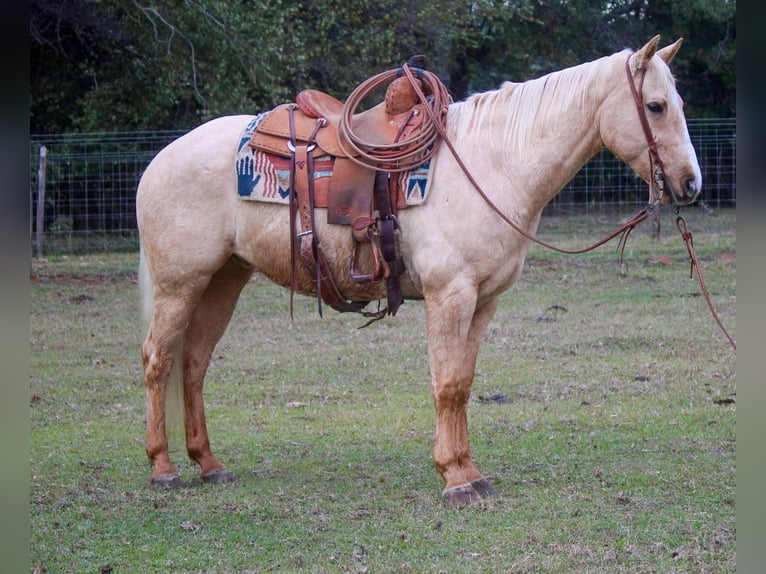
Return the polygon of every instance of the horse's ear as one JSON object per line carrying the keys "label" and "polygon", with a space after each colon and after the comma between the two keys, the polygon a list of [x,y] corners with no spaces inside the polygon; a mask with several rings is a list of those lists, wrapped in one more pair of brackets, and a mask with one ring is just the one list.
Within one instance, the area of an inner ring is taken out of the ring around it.
{"label": "horse's ear", "polygon": [[656,55],[660,57],[665,63],[669,65],[677,53],[681,46],[683,42],[683,38],[679,38],[676,42],[661,49],[656,52]]}
{"label": "horse's ear", "polygon": [[656,35],[650,40],[639,50],[635,53],[631,59],[631,64],[632,72],[636,72],[644,69],[656,52],[660,36]]}

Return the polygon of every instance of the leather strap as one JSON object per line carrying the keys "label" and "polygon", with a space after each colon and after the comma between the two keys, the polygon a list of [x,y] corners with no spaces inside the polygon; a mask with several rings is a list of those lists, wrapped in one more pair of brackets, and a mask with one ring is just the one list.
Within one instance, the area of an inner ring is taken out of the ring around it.
{"label": "leather strap", "polygon": [[291,152],[290,171],[290,206],[291,286],[290,313],[293,318],[293,296],[297,288],[296,239],[295,233],[296,225],[296,212],[300,213],[301,226],[299,251],[302,262],[315,277],[317,294],[318,313],[322,316],[322,301],[340,312],[357,312],[367,305],[367,301],[355,302],[347,302],[342,296],[331,274],[329,264],[324,254],[316,231],[314,215],[315,200],[314,189],[314,162],[313,151],[316,146],[316,133],[328,123],[322,118],[317,119],[316,126],[305,144],[298,145],[295,134],[294,111],[297,106],[292,105],[288,108],[291,140],[289,148]]}
{"label": "leather strap", "polygon": [[[636,87],[630,67],[630,55],[626,61],[626,70],[628,82],[634,101],[645,138],[647,142],[651,177],[649,184],[649,203],[652,204],[660,200],[664,192],[664,173],[663,169],[664,165],[660,158],[655,139],[648,121],[643,101],[643,84],[647,69],[643,69],[641,74],[638,89]],[[671,196],[675,203],[675,195],[671,193]]]}
{"label": "leather strap", "polygon": [[400,288],[399,277],[404,271],[403,261],[397,257],[394,232],[396,227],[396,220],[391,207],[389,181],[391,181],[390,174],[386,172],[377,172],[375,180],[375,192],[380,221],[380,236],[383,255],[390,272],[385,280],[387,291],[388,311],[389,315],[395,315],[399,307],[404,300]]}
{"label": "leather strap", "polygon": [[312,252],[313,235],[314,231],[312,191],[313,185],[309,160],[313,155],[308,149],[308,145],[297,145],[293,152],[293,161],[295,168],[293,183],[298,200],[297,205],[300,222],[301,231],[299,235],[300,239],[300,256],[303,261],[313,263],[314,259]]}
{"label": "leather strap", "polygon": [[294,183],[296,179],[295,175],[296,165],[296,160],[294,151],[296,143],[295,125],[293,112],[295,108],[292,106],[288,106],[289,127],[291,142],[293,148],[293,152],[290,157],[290,182],[289,205],[290,245],[290,260],[291,264],[290,281],[290,315],[293,320],[294,294],[297,290],[296,243],[296,221],[297,199],[297,191]]}
{"label": "leather strap", "polygon": [[735,351],[736,351],[736,343],[727,330],[714,307],[709,293],[704,280],[698,258],[694,249],[692,234],[688,231],[685,219],[679,215],[676,219],[677,226],[686,245],[691,262],[690,278],[694,270],[696,272],[701,289],[709,309],[714,319]]}

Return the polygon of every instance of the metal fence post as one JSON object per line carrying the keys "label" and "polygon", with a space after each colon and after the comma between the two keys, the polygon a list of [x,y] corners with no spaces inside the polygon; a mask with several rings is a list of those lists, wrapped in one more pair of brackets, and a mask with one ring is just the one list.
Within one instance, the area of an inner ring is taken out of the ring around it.
{"label": "metal fence post", "polygon": [[36,216],[36,258],[41,259],[43,254],[45,198],[47,160],[47,147],[42,145],[39,152],[40,160],[38,171],[38,184],[37,193]]}

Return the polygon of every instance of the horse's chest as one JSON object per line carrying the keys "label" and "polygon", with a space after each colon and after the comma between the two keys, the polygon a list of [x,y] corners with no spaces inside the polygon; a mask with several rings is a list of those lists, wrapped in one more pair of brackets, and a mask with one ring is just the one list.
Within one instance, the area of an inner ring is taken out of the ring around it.
{"label": "horse's chest", "polygon": [[479,292],[478,294],[480,298],[490,298],[496,296],[510,288],[519,278],[523,269],[524,261],[524,255],[518,252],[511,255],[503,261],[498,262],[498,266],[492,272],[488,273],[485,277],[479,284]]}

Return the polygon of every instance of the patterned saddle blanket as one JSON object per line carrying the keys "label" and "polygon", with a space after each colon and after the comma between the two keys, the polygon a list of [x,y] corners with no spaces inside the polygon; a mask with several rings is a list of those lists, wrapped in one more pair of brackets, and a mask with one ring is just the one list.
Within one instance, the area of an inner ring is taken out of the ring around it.
{"label": "patterned saddle blanket", "polygon": [[[290,190],[290,158],[251,147],[249,144],[259,124],[269,112],[265,112],[252,119],[244,129],[238,143],[234,164],[237,176],[237,192],[239,197],[244,200],[289,204]],[[397,173],[391,176],[397,178],[399,191],[396,208],[401,209],[422,204],[426,201],[430,182],[429,176],[433,160],[428,162],[412,171]],[[329,187],[337,156],[323,154],[314,157],[314,180],[316,196],[316,207],[328,207],[327,202]]]}

